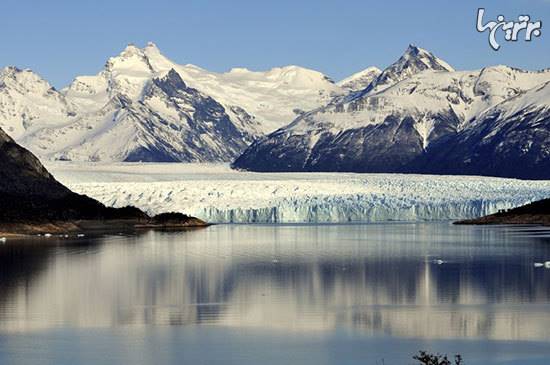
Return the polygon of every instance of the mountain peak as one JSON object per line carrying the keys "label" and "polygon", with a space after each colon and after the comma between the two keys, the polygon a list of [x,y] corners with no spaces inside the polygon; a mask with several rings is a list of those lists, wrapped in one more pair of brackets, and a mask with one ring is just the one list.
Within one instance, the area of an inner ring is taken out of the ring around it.
{"label": "mountain peak", "polygon": [[22,72],[22,70],[15,66],[7,66],[0,70],[0,74],[4,75],[5,74],[13,74],[17,73]]}
{"label": "mountain peak", "polygon": [[41,77],[36,74],[30,69],[26,68],[27,69],[21,69],[15,66],[8,66],[1,69],[0,70],[0,78],[5,78],[7,77],[15,79],[15,78],[26,77],[26,78],[30,77],[34,79],[41,79]]}
{"label": "mountain peak", "polygon": [[145,48],[154,49],[158,50],[158,47],[154,42],[150,41],[148,42],[147,43],[147,44]]}
{"label": "mountain peak", "polygon": [[230,69],[229,73],[235,74],[242,73],[248,73],[253,72],[248,69],[244,67],[234,67]]}
{"label": "mountain peak", "polygon": [[410,43],[407,48],[406,52],[413,52],[418,51],[421,49],[415,45],[416,44]]}
{"label": "mountain peak", "polygon": [[395,65],[404,68],[410,67],[408,68],[416,67],[420,71],[431,69],[435,71],[455,71],[449,64],[437,57],[432,53],[411,43],[396,63],[389,67],[391,67]]}
{"label": "mountain peak", "polygon": [[414,54],[427,53],[431,53],[425,49],[419,47],[413,43],[410,43],[405,51],[405,53]]}
{"label": "mountain peak", "polygon": [[382,71],[376,67],[371,66],[348,77],[342,80],[337,83],[339,86],[350,91],[359,91],[364,89],[369,86],[372,82]]}
{"label": "mountain peak", "polygon": [[187,89],[187,86],[183,80],[180,75],[176,70],[172,68],[162,76],[153,79],[153,84],[162,89],[167,95],[172,96],[176,95],[179,91]]}
{"label": "mountain peak", "polygon": [[125,48],[120,55],[121,56],[129,56],[142,54],[142,50],[134,44],[133,43],[129,43]]}
{"label": "mountain peak", "polygon": [[148,41],[145,47],[141,48],[133,43],[129,43],[119,55],[111,58],[117,59],[115,58],[121,58],[125,59],[130,58],[135,56],[143,58],[147,58],[150,54],[160,54],[160,51],[157,45],[154,42]]}
{"label": "mountain peak", "polygon": [[388,67],[365,89],[364,93],[369,93],[381,91],[389,87],[418,73],[429,70],[443,72],[452,72],[454,70],[448,63],[437,57],[432,53],[413,44],[409,45],[403,54],[398,60]]}
{"label": "mountain peak", "polygon": [[115,56],[108,59],[106,66],[108,68],[114,68],[120,65],[128,63],[130,61],[133,63],[141,63],[146,60],[146,58],[142,49],[131,43],[129,43],[121,53]]}
{"label": "mountain peak", "polygon": [[116,56],[109,59],[113,61],[122,60],[126,60],[134,58],[139,59],[146,61],[151,58],[161,56],[161,53],[159,49],[156,44],[152,42],[148,42],[145,47],[141,48],[133,43],[128,44],[125,48],[120,54]]}
{"label": "mountain peak", "polygon": [[409,45],[403,54],[402,57],[406,59],[415,58],[423,58],[421,57],[430,58],[436,58],[432,53],[428,51],[413,44],[409,44]]}
{"label": "mountain peak", "polygon": [[20,69],[14,66],[8,66],[0,70],[0,82],[4,84],[8,84],[14,87],[22,94],[26,94],[31,92],[44,93],[51,89],[53,89],[51,85],[39,75],[34,72],[30,69]]}

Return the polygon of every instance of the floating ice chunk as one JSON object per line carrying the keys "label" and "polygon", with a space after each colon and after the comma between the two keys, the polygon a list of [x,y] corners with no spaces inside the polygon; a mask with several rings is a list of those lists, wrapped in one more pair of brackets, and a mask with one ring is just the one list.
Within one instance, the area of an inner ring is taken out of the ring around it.
{"label": "floating ice chunk", "polygon": [[550,261],[546,261],[544,264],[545,268],[550,269]]}
{"label": "floating ice chunk", "polygon": [[44,238],[45,237],[49,238],[52,237],[52,234],[48,233],[44,234]]}
{"label": "floating ice chunk", "polygon": [[4,243],[8,240],[7,239],[6,237],[0,237],[0,243]]}
{"label": "floating ice chunk", "polygon": [[77,237],[80,238],[84,237],[86,235],[84,234],[77,234]]}
{"label": "floating ice chunk", "polygon": [[543,267],[544,267],[544,263],[535,262],[534,265],[534,267],[538,268]]}
{"label": "floating ice chunk", "polygon": [[436,259],[436,260],[431,261],[435,264],[440,265],[441,265],[447,262],[445,261],[440,259]]}

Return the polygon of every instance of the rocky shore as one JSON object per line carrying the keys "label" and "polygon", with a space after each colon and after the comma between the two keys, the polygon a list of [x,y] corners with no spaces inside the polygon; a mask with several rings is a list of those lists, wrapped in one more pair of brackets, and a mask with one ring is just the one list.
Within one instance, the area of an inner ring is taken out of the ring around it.
{"label": "rocky shore", "polygon": [[544,199],[517,208],[499,212],[494,214],[474,219],[458,221],[454,224],[475,225],[485,225],[508,224],[529,224],[550,226],[550,199]]}
{"label": "rocky shore", "polygon": [[109,207],[85,195],[76,194],[55,179],[32,153],[19,145],[0,129],[0,237],[17,235],[60,234],[79,232],[92,232],[133,231],[141,229],[185,229],[191,227],[205,227],[207,223],[199,219],[180,213],[166,213],[151,217],[143,211],[134,207],[115,208]]}

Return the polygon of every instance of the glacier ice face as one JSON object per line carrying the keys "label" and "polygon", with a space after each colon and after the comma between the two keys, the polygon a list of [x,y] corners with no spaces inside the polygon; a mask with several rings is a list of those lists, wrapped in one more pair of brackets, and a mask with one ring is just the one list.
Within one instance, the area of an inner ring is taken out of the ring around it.
{"label": "glacier ice face", "polygon": [[329,223],[442,220],[472,218],[525,204],[532,201],[550,197],[550,181],[528,181],[509,179],[468,176],[449,176],[382,174],[302,173],[273,173],[263,174],[232,171],[226,165],[168,164],[99,164],[87,165],[71,163],[50,162],[47,166],[57,179],[69,186],[74,191],[91,196],[107,205],[117,207],[134,205],[152,214],[169,211],[178,211],[193,215],[214,223]]}

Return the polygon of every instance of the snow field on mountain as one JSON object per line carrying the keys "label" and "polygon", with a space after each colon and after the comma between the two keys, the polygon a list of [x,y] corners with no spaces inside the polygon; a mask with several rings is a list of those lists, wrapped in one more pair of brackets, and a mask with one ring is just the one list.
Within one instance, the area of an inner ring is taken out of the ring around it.
{"label": "snow field on mountain", "polygon": [[550,181],[528,181],[482,177],[384,174],[300,173],[268,173],[264,174],[234,171],[225,165],[199,164],[92,164],[49,162],[47,166],[57,179],[76,192],[88,195],[110,206],[120,207],[128,205],[134,205],[152,214],[170,211],[178,211],[193,215],[214,223],[334,223],[390,221],[447,220],[475,217],[518,206],[532,201],[550,197]]}

